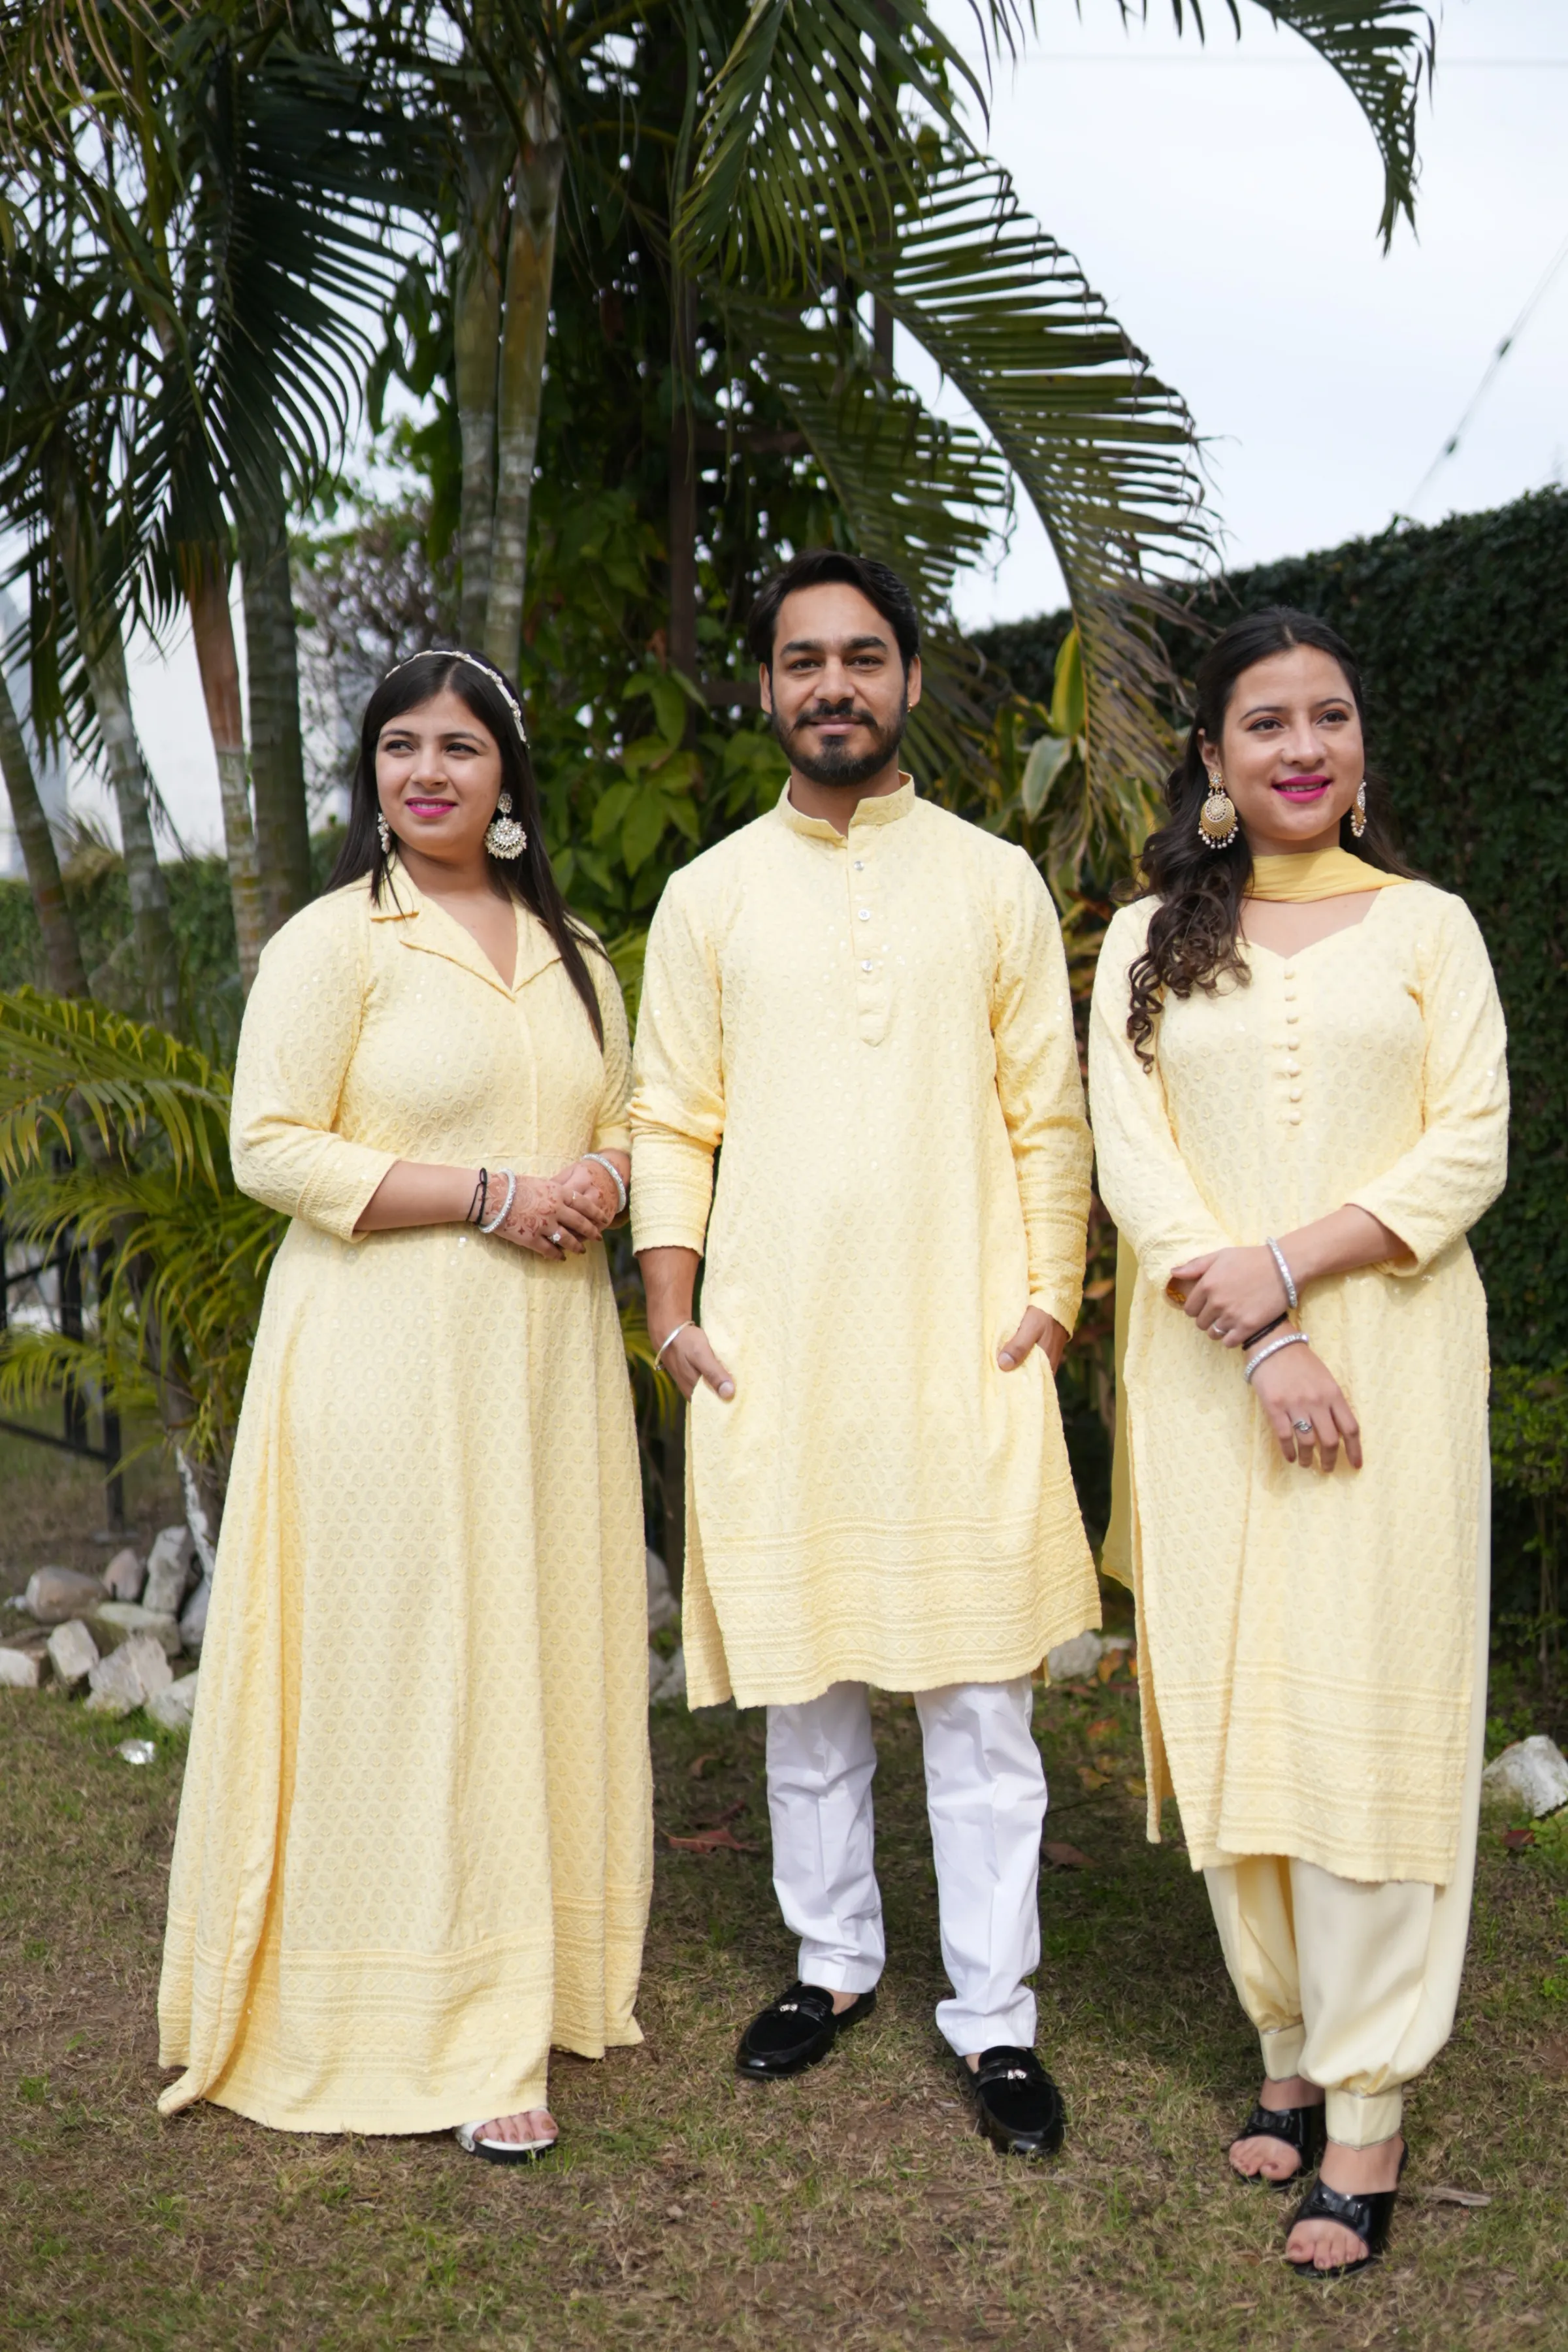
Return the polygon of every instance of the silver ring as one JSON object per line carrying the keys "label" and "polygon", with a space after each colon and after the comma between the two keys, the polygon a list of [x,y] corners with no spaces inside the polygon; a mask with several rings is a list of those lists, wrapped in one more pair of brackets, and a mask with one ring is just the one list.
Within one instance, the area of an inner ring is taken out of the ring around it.
{"label": "silver ring", "polygon": [[1211,1335],[1222,1339],[1227,1336],[1227,1327],[1217,1321],[1209,1327]]}
{"label": "silver ring", "polygon": [[1308,1419],[1293,1419],[1291,1425],[1294,1431],[1302,1434],[1310,1434],[1313,1433],[1313,1423]]}
{"label": "silver ring", "polygon": [[551,1235],[552,1244],[561,1245],[563,1239],[562,1231],[558,1230]]}

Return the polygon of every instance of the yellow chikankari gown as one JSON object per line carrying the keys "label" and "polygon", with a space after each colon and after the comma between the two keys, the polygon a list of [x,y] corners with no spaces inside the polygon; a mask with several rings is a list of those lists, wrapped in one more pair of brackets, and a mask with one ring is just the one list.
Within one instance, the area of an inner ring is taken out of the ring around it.
{"label": "yellow chikankari gown", "polygon": [[231,1139],[237,1181],[293,1218],[269,1277],[229,1486],[174,1864],[160,2009],[163,2063],[186,2069],[160,2104],[169,2113],[204,2096],[275,2127],[414,2132],[542,2105],[552,2042],[588,2056],[641,2039],[633,2011],[651,1877],[645,1585],[638,1462],[618,1323],[603,1247],[555,1264],[459,1225],[353,1235],[357,1218],[396,1159],[553,1173],[591,1148],[626,1148],[627,1037],[614,975],[590,952],[606,1035],[603,1055],[544,928],[519,908],[516,978],[509,990],[466,930],[397,873],[379,909],[360,883],[315,902],[268,947],[245,1016]]}
{"label": "yellow chikankari gown", "polygon": [[[1162,1794],[1175,1793],[1194,1867],[1258,1854],[1300,1858],[1344,1879],[1449,1883],[1458,1860],[1472,1706],[1484,1702],[1484,1650],[1477,1661],[1478,1574],[1485,1573],[1488,1360],[1485,1298],[1465,1235],[1504,1183],[1508,1110],[1503,1019],[1483,940],[1464,902],[1426,883],[1379,890],[1363,920],[1291,954],[1244,948],[1250,981],[1163,1003],[1152,1071],[1141,1066],[1126,1035],[1131,968],[1142,950],[1154,901],[1144,898],[1112,919],[1097,971],[1090,1034],[1090,1096],[1102,1197],[1139,1264],[1123,1360],[1152,1835]],[[1361,1423],[1366,1466],[1309,1474],[1284,1462],[1237,1352],[1221,1350],[1164,1293],[1173,1270],[1191,1256],[1289,1233],[1348,1203],[1363,1206],[1402,1239],[1412,1258],[1314,1283],[1302,1296],[1300,1321]]]}

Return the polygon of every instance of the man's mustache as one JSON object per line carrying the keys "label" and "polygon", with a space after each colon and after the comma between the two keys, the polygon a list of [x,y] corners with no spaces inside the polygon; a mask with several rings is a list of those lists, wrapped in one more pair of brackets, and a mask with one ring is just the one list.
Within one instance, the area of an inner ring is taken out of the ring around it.
{"label": "man's mustache", "polygon": [[852,703],[840,706],[815,705],[798,716],[794,724],[797,727],[830,720],[857,723],[875,728],[877,723],[873,715],[862,708],[856,708]]}

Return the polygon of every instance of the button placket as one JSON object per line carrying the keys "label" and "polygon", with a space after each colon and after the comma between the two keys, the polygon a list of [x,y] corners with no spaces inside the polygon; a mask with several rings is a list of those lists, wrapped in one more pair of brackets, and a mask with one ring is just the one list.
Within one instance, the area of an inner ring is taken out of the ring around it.
{"label": "button placket", "polygon": [[1294,965],[1286,964],[1281,976],[1285,1029],[1283,1075],[1288,1082],[1287,1099],[1291,1108],[1285,1113],[1285,1123],[1297,1127],[1302,1123],[1302,1113],[1299,1107],[1303,1099],[1303,1088],[1299,1082],[1302,1074],[1298,1055],[1300,1042],[1297,976]]}
{"label": "button placket", "polygon": [[855,965],[858,1024],[862,1043],[879,1044],[886,1031],[886,976],[882,967],[886,958],[874,936],[878,912],[875,892],[875,862],[868,841],[850,841],[846,864],[846,881],[852,958]]}

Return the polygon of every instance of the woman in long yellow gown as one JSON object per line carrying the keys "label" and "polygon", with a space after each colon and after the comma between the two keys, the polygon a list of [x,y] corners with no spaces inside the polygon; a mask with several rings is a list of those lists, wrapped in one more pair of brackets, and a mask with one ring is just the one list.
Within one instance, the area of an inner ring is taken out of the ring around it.
{"label": "woman in long yellow gown", "polygon": [[567,918],[544,854],[520,709],[509,683],[475,657],[443,652],[400,666],[371,697],[337,887],[283,928],[264,953],[243,1026],[230,1130],[237,1181],[292,1219],[270,1274],[229,1484],[174,1864],[160,2009],[163,2062],[184,2069],[160,2103],[170,2113],[203,2097],[281,2129],[392,2133],[453,2127],[474,2152],[505,2162],[543,2153],[556,2131],[545,2102],[551,2043],[590,2056],[641,2038],[633,2014],[652,1870],[643,1546],[636,1430],[601,1232],[626,1206],[629,1052],[620,992],[604,954]]}
{"label": "woman in long yellow gown", "polygon": [[1237,2172],[1282,2183],[1321,2168],[1295,2217],[1286,2250],[1300,2271],[1342,2274],[1382,2251],[1404,2155],[1401,2088],[1432,2060],[1451,2029],[1468,1927],[1485,1710],[1488,1602],[1486,1304],[1465,1235],[1504,1181],[1507,1112],[1503,1023],[1484,945],[1463,902],[1406,875],[1391,854],[1365,775],[1360,683],[1349,650],[1321,621],[1275,611],[1235,624],[1199,667],[1197,720],[1166,793],[1173,814],[1144,852],[1149,894],[1114,918],[1096,978],[1090,1046],[1091,1103],[1102,1193],[1136,1265],[1124,1357],[1131,1565],[1137,1595],[1152,1835],[1162,1795],[1175,1794],[1193,1864],[1204,1870],[1228,1969],[1260,2039],[1266,2083],[1230,2153]]}

